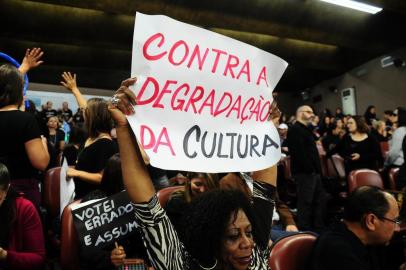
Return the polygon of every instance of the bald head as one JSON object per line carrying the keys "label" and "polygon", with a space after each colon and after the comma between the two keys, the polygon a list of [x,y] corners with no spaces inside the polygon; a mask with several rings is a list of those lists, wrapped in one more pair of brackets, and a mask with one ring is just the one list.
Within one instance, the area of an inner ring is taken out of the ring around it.
{"label": "bald head", "polygon": [[303,105],[299,107],[296,112],[296,117],[297,121],[301,122],[302,124],[307,125],[311,122],[314,116],[313,110],[310,106],[306,105]]}
{"label": "bald head", "polygon": [[358,188],[351,193],[347,199],[346,204],[344,208],[344,220],[358,222],[362,220],[364,215],[368,213],[372,213],[379,217],[383,217],[390,209],[393,203],[397,204],[395,198],[390,194],[376,187],[370,186],[363,186]]}

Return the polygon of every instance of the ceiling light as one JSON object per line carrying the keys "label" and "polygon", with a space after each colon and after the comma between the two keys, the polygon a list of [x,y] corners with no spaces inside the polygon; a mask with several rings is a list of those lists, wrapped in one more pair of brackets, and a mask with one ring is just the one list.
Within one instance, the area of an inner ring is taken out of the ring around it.
{"label": "ceiling light", "polygon": [[332,4],[339,5],[345,7],[354,9],[365,12],[373,14],[375,14],[381,11],[383,9],[378,7],[367,4],[361,3],[356,1],[348,0],[319,0],[322,1],[327,2]]}

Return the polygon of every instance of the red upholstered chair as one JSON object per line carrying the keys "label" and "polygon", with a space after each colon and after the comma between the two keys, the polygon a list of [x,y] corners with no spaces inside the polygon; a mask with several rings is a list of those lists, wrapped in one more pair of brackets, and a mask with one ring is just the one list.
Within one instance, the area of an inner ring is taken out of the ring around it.
{"label": "red upholstered chair", "polygon": [[308,233],[300,233],[292,235],[280,239],[272,244],[270,256],[268,261],[269,265],[272,270],[300,270],[305,269],[308,259],[317,238],[314,234]]}
{"label": "red upholstered chair", "polygon": [[396,188],[396,179],[398,175],[399,171],[399,168],[391,168],[389,172],[389,183],[390,189],[395,190]]}
{"label": "red upholstered chair", "polygon": [[328,167],[327,163],[328,161],[325,153],[319,155],[321,167],[321,176],[326,177],[328,176]]}
{"label": "red upholstered chair", "polygon": [[71,209],[72,211],[72,206],[78,205],[80,202],[80,200],[77,200],[66,206],[64,210],[62,215],[61,226],[62,226],[61,231],[61,247],[60,258],[61,268],[64,270],[70,270],[79,269],[80,264],[79,259],[79,243],[77,233],[75,228],[72,214]]}
{"label": "red upholstered chair", "polygon": [[172,193],[176,192],[174,191],[184,190],[184,186],[173,186],[165,188],[164,188],[158,191],[157,194],[159,201],[162,207],[165,207]]}
{"label": "red upholstered chair", "polygon": [[291,170],[291,160],[290,156],[286,156],[282,158],[281,157],[280,164],[282,165],[283,171],[283,177],[286,182],[287,186],[287,195],[292,198],[296,198],[297,196],[296,187],[296,183],[292,175]]}
{"label": "red upholstered chair", "polygon": [[291,163],[290,156],[283,157],[280,161],[283,167],[284,175],[284,177],[286,180],[291,179],[292,176],[291,171]]}
{"label": "red upholstered chair", "polygon": [[59,215],[60,208],[60,175],[61,167],[57,167],[50,169],[45,173],[45,177],[43,191],[43,201],[44,205],[48,212],[49,218],[52,220]]}
{"label": "red upholstered chair", "polygon": [[332,155],[327,161],[327,166],[328,176],[330,177],[339,179],[345,181],[346,179],[345,167],[344,160],[341,156],[337,155]]}
{"label": "red upholstered chair", "polygon": [[43,204],[46,210],[46,220],[44,220],[44,226],[46,229],[46,239],[47,243],[51,246],[52,250],[57,252],[60,247],[60,241],[53,230],[52,224],[55,219],[59,214],[60,208],[60,175],[61,167],[56,167],[46,171],[44,178],[43,191]]}
{"label": "red upholstered chair", "polygon": [[357,170],[351,171],[348,177],[348,185],[349,193],[350,193],[358,187],[363,186],[369,185],[378,187],[383,189],[384,185],[383,186],[383,181],[381,177],[378,172],[372,170],[366,169],[361,169]]}
{"label": "red upholstered chair", "polygon": [[385,160],[387,156],[389,151],[389,144],[386,140],[386,142],[380,142],[380,146],[382,155]]}

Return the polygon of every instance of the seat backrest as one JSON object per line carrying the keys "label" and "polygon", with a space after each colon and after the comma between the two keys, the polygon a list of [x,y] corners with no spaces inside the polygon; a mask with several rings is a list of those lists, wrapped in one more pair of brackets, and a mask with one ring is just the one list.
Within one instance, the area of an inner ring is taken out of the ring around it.
{"label": "seat backrest", "polygon": [[380,142],[380,146],[381,152],[384,158],[386,158],[387,154],[389,150],[389,143],[386,141],[382,141],[384,142]]}
{"label": "seat backrest", "polygon": [[341,179],[345,180],[346,178],[345,169],[344,160],[341,156],[337,155],[332,155],[327,161],[327,175],[330,177]]}
{"label": "seat backrest", "polygon": [[157,196],[162,207],[164,208],[170,197],[172,193],[176,192],[174,191],[184,190],[184,186],[170,186],[172,187],[167,187],[162,189],[157,192]]}
{"label": "seat backrest", "polygon": [[61,254],[60,258],[61,268],[64,270],[70,270],[79,269],[80,264],[79,257],[79,242],[76,230],[73,219],[72,211],[72,207],[79,204],[81,200],[77,200],[66,206],[64,210],[62,215],[61,226],[61,245],[60,254]]}
{"label": "seat backrest", "polygon": [[314,234],[308,233],[297,233],[299,234],[290,235],[282,238],[277,241],[272,245],[271,250],[270,256],[268,261],[269,265],[272,270],[300,270],[305,269],[308,259],[317,238]]}
{"label": "seat backrest", "polygon": [[390,189],[395,190],[396,188],[396,179],[398,175],[400,168],[391,168],[389,171],[389,183]]}
{"label": "seat backrest", "polygon": [[285,180],[291,179],[292,176],[291,171],[291,161],[290,156],[287,156],[282,159],[281,158],[281,163],[283,167],[284,177]]}
{"label": "seat backrest", "polygon": [[321,169],[321,175],[325,177],[328,176],[327,158],[325,153],[323,154],[319,154]]}
{"label": "seat backrest", "polygon": [[348,185],[349,193],[350,193],[357,188],[361,186],[364,186],[369,185],[378,187],[383,189],[383,182],[381,176],[376,171],[367,169],[358,169],[360,170],[355,170],[351,171],[348,177]]}
{"label": "seat backrest", "polygon": [[60,175],[61,167],[50,168],[45,174],[45,177],[43,191],[43,199],[44,205],[48,212],[51,221],[59,215],[60,207]]}

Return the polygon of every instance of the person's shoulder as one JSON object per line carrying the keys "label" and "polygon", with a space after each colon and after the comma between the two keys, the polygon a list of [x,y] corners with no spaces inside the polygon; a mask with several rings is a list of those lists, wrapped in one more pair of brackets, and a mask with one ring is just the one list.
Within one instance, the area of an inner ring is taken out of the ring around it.
{"label": "person's shoulder", "polygon": [[296,121],[293,125],[289,126],[287,136],[291,135],[292,133],[296,133],[301,132],[302,127],[300,126],[302,125],[297,122]]}
{"label": "person's shoulder", "polygon": [[5,115],[6,118],[10,120],[20,124],[20,125],[24,125],[31,122],[35,122],[37,121],[34,114],[31,114],[31,113],[18,110],[14,110],[16,111],[9,111],[8,114]]}
{"label": "person's shoulder", "polygon": [[325,252],[329,252],[332,250],[336,250],[336,253],[340,251],[345,253],[349,252],[355,248],[355,243],[360,243],[360,241],[355,238],[357,236],[352,235],[349,231],[344,228],[344,225],[341,225],[329,230],[325,232],[319,236],[317,241],[316,246],[320,248]]}
{"label": "person's shoulder", "polygon": [[16,198],[16,204],[17,212],[19,212],[23,214],[24,216],[28,214],[36,211],[36,209],[32,202],[29,200],[24,198],[24,197],[21,196]]}

